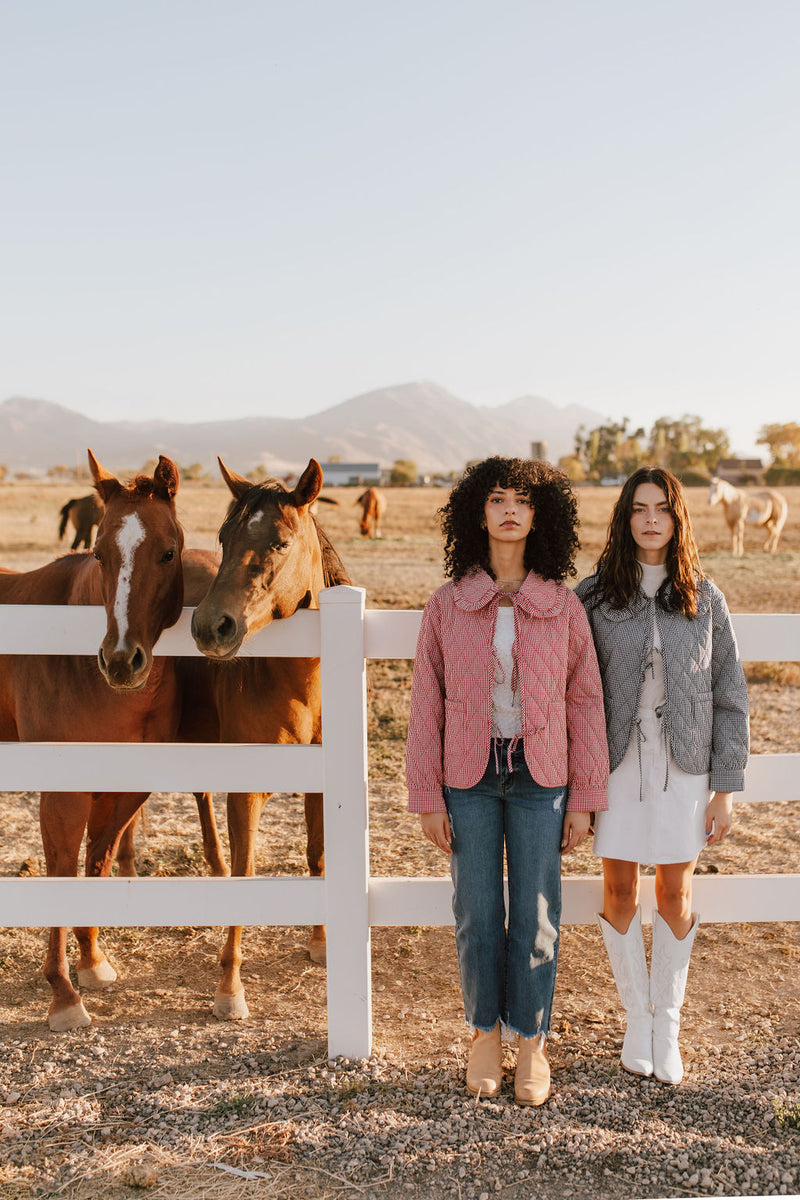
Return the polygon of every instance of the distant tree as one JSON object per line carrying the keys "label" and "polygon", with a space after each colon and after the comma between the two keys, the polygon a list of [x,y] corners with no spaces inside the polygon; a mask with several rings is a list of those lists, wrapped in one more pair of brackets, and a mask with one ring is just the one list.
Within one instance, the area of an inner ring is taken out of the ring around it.
{"label": "distant tree", "polygon": [[75,468],[65,464],[57,464],[50,467],[47,472],[48,477],[56,480],[75,479]]}
{"label": "distant tree", "polygon": [[676,420],[668,417],[659,418],[651,428],[649,442],[649,456],[654,463],[678,474],[688,469],[699,469],[709,474],[715,469],[717,461],[729,454],[729,438],[725,429],[711,429],[704,426],[699,416],[687,414]]}
{"label": "distant tree", "polygon": [[181,466],[179,469],[181,477],[185,480],[189,481],[191,480],[196,481],[208,478],[204,464],[200,462],[196,462],[186,466]]}
{"label": "distant tree", "polygon": [[583,463],[579,457],[575,454],[562,456],[558,461],[558,466],[568,477],[573,482],[578,483],[586,481],[586,471]]}
{"label": "distant tree", "polygon": [[781,424],[771,424],[762,426],[756,439],[757,444],[767,446],[773,461],[772,465],[776,467],[800,468],[800,426],[795,422]]}
{"label": "distant tree", "polygon": [[[643,428],[629,429],[629,420],[626,416],[621,423],[610,422],[588,431],[582,425],[576,430],[572,470],[583,472],[583,478],[595,481],[603,478],[629,474],[643,463],[646,456],[642,444],[645,435]],[[577,480],[579,475],[570,475]]]}
{"label": "distant tree", "polygon": [[415,483],[418,476],[417,464],[413,460],[397,459],[393,464],[390,474],[390,484],[397,485],[407,486]]}

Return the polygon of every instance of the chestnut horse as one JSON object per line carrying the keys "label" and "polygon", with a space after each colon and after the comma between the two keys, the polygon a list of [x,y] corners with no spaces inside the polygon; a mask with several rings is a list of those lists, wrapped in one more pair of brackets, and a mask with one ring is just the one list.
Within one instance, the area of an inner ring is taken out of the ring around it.
{"label": "chestnut horse", "polygon": [[[186,574],[188,603],[197,603],[214,573],[217,556],[201,551],[183,553],[183,533],[175,513],[174,498],[179,481],[175,464],[162,456],[152,478],[140,477],[128,488],[100,466],[89,451],[90,466],[105,507],[94,554],[72,554],[31,572],[0,572],[0,604],[105,604],[108,627],[96,659],[68,655],[4,656],[0,660],[0,739],[34,741],[171,741],[180,736],[196,739],[199,723],[180,728],[184,682],[179,665],[185,661],[153,657],[152,649],[163,629],[176,622],[183,606]],[[146,798],[147,793],[42,792],[39,814],[48,876],[77,876],[81,842],[87,833],[86,875],[108,875],[123,831]],[[53,991],[48,1020],[52,1030],[61,1031],[89,1024],[91,1020],[70,981],[66,950],[66,929],[52,929],[43,971]],[[79,944],[78,983],[87,988],[107,986],[117,976],[98,944],[96,927],[74,930]],[[208,795],[198,797],[198,804],[211,826],[203,832],[219,844]],[[216,741],[217,729],[207,705],[202,710],[203,737]],[[228,873],[220,856],[218,873]]]}
{"label": "chestnut horse", "polygon": [[377,488],[371,487],[365,490],[354,502],[361,505],[362,511],[359,525],[362,536],[370,536],[374,539],[383,537],[380,531],[380,523],[386,508],[386,501],[384,496]]}
{"label": "chestnut horse", "polygon": [[719,502],[723,503],[725,519],[731,534],[732,554],[742,556],[744,552],[744,531],[746,523],[767,528],[767,536],[763,548],[765,552],[774,553],[777,549],[780,534],[787,518],[788,506],[784,497],[777,491],[770,489],[755,493],[743,492],[719,477],[714,477],[711,481],[708,503],[712,506]]}
{"label": "chestnut horse", "polygon": [[70,549],[78,549],[82,543],[87,550],[91,547],[92,532],[95,526],[99,525],[103,515],[103,506],[102,501],[97,493],[92,493],[84,497],[71,499],[60,509],[59,541],[63,538],[68,522],[71,522],[76,532]]}
{"label": "chestnut horse", "polygon": [[[323,587],[350,581],[341,560],[310,511],[322,485],[322,470],[312,458],[292,492],[276,479],[254,484],[228,470],[220,459],[220,471],[234,499],[219,534],[223,558],[216,578],[192,617],[192,632],[198,647],[209,659],[227,664],[213,675],[221,739],[228,742],[317,743],[321,737],[320,665],[318,658],[235,658],[244,639],[278,618],[289,617],[300,608],[318,608],[318,594]],[[269,793],[229,793],[227,808],[232,875],[254,875],[254,845],[259,818]],[[241,976],[241,927],[230,927],[221,956],[222,973],[214,1001],[214,1013],[222,1019],[242,1019],[248,1015]],[[306,794],[307,862],[312,876],[324,874],[322,794]],[[325,962],[324,927],[313,928],[308,947],[312,961]]]}

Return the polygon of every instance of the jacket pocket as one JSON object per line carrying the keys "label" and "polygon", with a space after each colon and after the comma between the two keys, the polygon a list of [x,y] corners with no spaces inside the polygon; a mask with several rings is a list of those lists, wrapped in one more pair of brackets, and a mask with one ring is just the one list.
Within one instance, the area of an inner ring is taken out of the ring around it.
{"label": "jacket pocket", "polygon": [[713,691],[703,691],[695,694],[692,698],[692,746],[694,751],[699,754],[703,753],[710,754],[713,731]]}

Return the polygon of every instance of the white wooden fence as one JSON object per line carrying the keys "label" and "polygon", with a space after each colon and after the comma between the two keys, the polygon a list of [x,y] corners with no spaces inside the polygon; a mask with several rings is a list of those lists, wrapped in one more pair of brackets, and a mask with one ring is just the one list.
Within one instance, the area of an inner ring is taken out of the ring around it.
{"label": "white wooden fence", "polygon": [[[328,925],[328,1044],[330,1056],[366,1057],[371,1051],[370,926],[452,925],[450,878],[369,877],[366,664],[368,658],[413,658],[420,618],[417,611],[366,610],[364,589],[338,586],[322,594],[320,612],[304,611],[272,625],[245,644],[242,655],[322,657],[323,746],[66,743],[0,743],[0,787],[3,791],[44,790],[237,791],[324,792],[326,878],[0,879],[0,928],[103,924],[110,926]],[[95,654],[106,628],[102,608],[3,606],[0,653]],[[695,901],[704,922],[800,920],[800,875],[696,876]],[[747,614],[733,617],[744,661],[800,661],[800,615]],[[800,754],[754,756],[747,771],[746,802],[800,800]],[[600,877],[565,878],[563,923],[592,923],[603,899]],[[189,629],[191,610],[186,609],[176,627],[161,636],[158,654],[197,654]],[[643,912],[653,908],[653,878],[645,877],[642,890]]]}

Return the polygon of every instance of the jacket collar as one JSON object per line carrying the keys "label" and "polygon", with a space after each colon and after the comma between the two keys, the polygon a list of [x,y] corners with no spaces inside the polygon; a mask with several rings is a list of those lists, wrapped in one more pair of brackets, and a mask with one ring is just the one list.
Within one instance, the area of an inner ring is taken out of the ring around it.
{"label": "jacket collar", "polygon": [[495,582],[485,570],[477,568],[454,583],[454,598],[456,606],[464,611],[476,611],[489,605],[497,605],[501,595],[508,595],[515,609],[519,608],[528,615],[540,617],[550,617],[562,612],[566,601],[564,588],[552,580],[546,580],[532,571],[528,573],[524,582],[516,593],[502,593]]}

